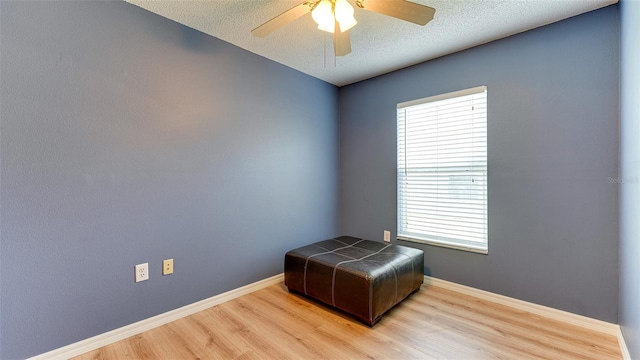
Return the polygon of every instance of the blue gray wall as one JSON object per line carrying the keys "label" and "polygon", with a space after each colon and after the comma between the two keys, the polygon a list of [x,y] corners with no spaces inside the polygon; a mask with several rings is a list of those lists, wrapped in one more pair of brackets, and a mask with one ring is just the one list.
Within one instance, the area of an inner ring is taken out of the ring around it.
{"label": "blue gray wall", "polygon": [[640,1],[634,0],[624,0],[620,3],[621,19],[621,65],[620,164],[620,229],[620,289],[619,322],[632,359],[640,359],[640,21]]}
{"label": "blue gray wall", "polygon": [[[24,358],[81,340],[281,272],[284,250],[338,233],[337,216],[341,207],[340,232],[381,240],[383,230],[396,230],[395,190],[395,103],[483,84],[489,86],[490,253],[486,256],[428,246],[417,246],[426,250],[426,271],[429,275],[612,322],[618,322],[618,187],[620,191],[620,321],[633,357],[640,357],[638,301],[638,205],[623,199],[638,199],[637,183],[610,181],[639,174],[637,141],[639,128],[638,87],[638,71],[638,30],[638,1],[622,0],[622,123],[618,130],[618,10],[617,5],[337,90],[332,86],[122,2],[0,2],[0,359]],[[133,264],[150,262],[151,280],[133,284]],[[160,275],[161,259],[174,257],[176,273],[165,278]],[[618,131],[621,130],[621,175],[617,175]]]}
{"label": "blue gray wall", "polygon": [[606,8],[342,88],[339,93],[341,164],[341,233],[381,240],[384,229],[396,232],[396,103],[481,85],[488,85],[489,251],[488,255],[404,242],[397,243],[425,249],[425,274],[454,282],[610,322],[617,323],[618,291],[618,188],[614,181],[618,174],[619,17],[617,5]]}
{"label": "blue gray wall", "polygon": [[[1,263],[1,359],[30,357],[283,272],[284,251],[338,234],[338,175],[337,88],[328,84],[123,2],[0,2],[1,26]],[[150,262],[150,281],[134,284],[134,264]],[[162,277],[161,260],[175,258],[175,274]]]}

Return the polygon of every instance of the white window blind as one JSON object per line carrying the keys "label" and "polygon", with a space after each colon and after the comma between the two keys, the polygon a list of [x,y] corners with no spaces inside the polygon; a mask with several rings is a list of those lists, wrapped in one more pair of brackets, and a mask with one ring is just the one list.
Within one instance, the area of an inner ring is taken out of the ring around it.
{"label": "white window blind", "polygon": [[485,86],[474,88],[398,104],[397,111],[398,133],[398,163],[397,167],[398,195],[398,239],[422,242],[483,253],[488,252],[487,209],[487,90]]}

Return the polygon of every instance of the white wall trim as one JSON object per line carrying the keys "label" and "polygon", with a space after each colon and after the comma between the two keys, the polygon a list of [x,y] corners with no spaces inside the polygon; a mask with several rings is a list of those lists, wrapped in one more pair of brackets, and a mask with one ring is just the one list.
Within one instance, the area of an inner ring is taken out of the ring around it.
{"label": "white wall trim", "polygon": [[631,360],[630,354],[625,341],[623,334],[619,325],[552,308],[497,294],[432,277],[424,275],[426,286],[436,286],[478,298],[532,313],[538,315],[603,333],[617,337],[623,360]]}
{"label": "white wall trim", "polygon": [[632,360],[623,335],[621,328],[618,326],[618,331],[617,336],[623,359],[624,360]]}
{"label": "white wall trim", "polygon": [[574,325],[615,336],[620,332],[619,325],[595,319],[549,307],[532,303],[474,288],[443,280],[436,278],[425,276],[425,284],[444,288],[510,307]]}
{"label": "white wall trim", "polygon": [[[65,360],[91,351],[191,315],[198,312],[272,285],[284,282],[284,273],[276,275],[212,297],[117,329],[32,357],[27,360]],[[612,335],[617,337],[624,360],[632,360],[619,325],[610,323],[532,303],[447,281],[425,275],[425,285],[440,287],[538,315]]]}
{"label": "white wall trim", "polygon": [[229,291],[197,302],[117,329],[71,344],[36,356],[28,360],[65,360],[85,353],[149,330],[209,308],[269,286],[283,282],[284,276],[282,273]]}

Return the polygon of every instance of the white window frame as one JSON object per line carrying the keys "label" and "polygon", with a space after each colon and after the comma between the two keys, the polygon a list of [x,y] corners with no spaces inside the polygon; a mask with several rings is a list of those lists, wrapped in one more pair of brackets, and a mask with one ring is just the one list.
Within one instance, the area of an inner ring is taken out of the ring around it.
{"label": "white window frame", "polygon": [[481,86],[397,104],[398,146],[397,186],[398,239],[486,254],[488,253],[488,181],[487,146],[487,86]]}

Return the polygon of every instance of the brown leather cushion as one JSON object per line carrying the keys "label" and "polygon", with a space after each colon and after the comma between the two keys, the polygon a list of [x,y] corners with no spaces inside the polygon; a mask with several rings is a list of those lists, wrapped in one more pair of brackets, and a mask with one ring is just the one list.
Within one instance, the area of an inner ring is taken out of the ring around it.
{"label": "brown leather cushion", "polygon": [[376,323],[385,312],[419,289],[424,280],[424,254],[422,250],[346,236],[322,241],[289,251],[285,256],[285,284],[289,290],[303,294],[351,314],[363,322],[371,326]]}

